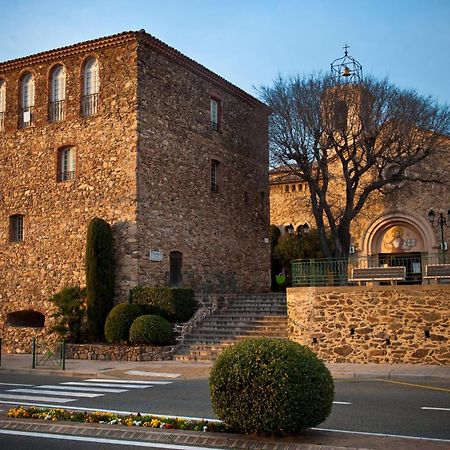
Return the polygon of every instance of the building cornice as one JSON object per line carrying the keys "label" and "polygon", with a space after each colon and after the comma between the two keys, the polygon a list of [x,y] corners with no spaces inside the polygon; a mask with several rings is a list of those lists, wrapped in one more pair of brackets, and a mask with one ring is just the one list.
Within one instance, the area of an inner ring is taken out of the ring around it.
{"label": "building cornice", "polygon": [[192,59],[183,54],[179,51],[144,31],[129,31],[109,36],[83,42],[11,60],[0,63],[0,72],[8,71],[36,64],[66,57],[66,56],[78,54],[118,45],[128,42],[144,43],[148,45],[157,52],[170,59],[187,68],[192,72],[241,99],[247,102],[265,110],[269,115],[270,111],[268,106],[243,90],[239,88]]}

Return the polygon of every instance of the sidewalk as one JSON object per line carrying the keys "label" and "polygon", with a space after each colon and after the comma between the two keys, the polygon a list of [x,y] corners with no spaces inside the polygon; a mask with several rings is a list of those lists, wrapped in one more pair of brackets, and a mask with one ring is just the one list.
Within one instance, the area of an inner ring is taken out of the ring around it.
{"label": "sidewalk", "polygon": [[[7,354],[2,355],[0,371],[13,371],[25,373],[31,373],[54,374],[70,376],[79,376],[139,379],[161,379],[165,378],[178,379],[208,378],[212,363],[200,361],[196,362],[174,361],[151,361],[141,362],[86,360],[66,360],[66,370],[64,371],[57,367],[40,367],[32,370],[32,358],[30,354]],[[335,379],[399,378],[413,378],[417,379],[438,378],[450,379],[450,367],[446,366],[430,365],[400,364],[391,365],[387,364],[362,364],[340,363],[328,363],[327,366]]]}

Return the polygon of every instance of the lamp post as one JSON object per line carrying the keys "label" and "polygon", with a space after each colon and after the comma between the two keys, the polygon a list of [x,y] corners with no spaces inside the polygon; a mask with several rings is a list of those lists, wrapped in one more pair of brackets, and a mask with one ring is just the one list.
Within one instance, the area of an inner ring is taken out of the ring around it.
{"label": "lamp post", "polygon": [[[444,226],[450,226],[450,210],[448,210],[447,215],[447,219],[441,211],[437,219],[437,226],[440,227],[441,237],[441,246],[443,262],[445,265],[445,255],[446,247],[445,249],[444,230]],[[430,222],[433,227],[434,225],[436,215],[432,209],[431,209],[428,214],[428,219]],[[446,224],[448,220],[449,224]]]}
{"label": "lamp post", "polygon": [[298,226],[296,231],[298,240],[301,240],[303,236],[308,234],[310,230],[310,225],[309,227],[308,223],[304,223],[306,224],[300,225]]}

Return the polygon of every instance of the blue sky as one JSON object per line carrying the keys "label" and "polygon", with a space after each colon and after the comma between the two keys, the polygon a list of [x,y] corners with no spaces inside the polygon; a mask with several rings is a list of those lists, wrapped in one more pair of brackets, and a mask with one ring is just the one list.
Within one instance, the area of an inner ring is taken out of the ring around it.
{"label": "blue sky", "polygon": [[279,72],[283,75],[302,74],[330,70],[330,61],[343,55],[342,47],[346,43],[350,45],[349,53],[363,65],[364,72],[380,77],[388,77],[391,82],[403,88],[412,88],[424,95],[430,95],[450,105],[450,0],[220,0],[52,0],[0,0],[0,62],[55,48],[128,30],[145,30],[252,94],[256,94],[254,86],[270,85]]}

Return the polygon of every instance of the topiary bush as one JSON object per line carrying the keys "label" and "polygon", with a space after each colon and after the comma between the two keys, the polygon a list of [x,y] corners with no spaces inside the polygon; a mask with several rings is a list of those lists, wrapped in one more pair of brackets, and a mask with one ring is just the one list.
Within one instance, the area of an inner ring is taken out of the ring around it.
{"label": "topiary bush", "polygon": [[135,304],[122,303],[115,306],[108,315],[105,322],[104,332],[107,342],[118,344],[129,340],[129,331],[132,324],[136,318],[143,314],[140,306]]}
{"label": "topiary bush", "polygon": [[131,326],[129,334],[131,343],[134,344],[149,344],[162,346],[171,344],[173,336],[171,324],[165,319],[156,315],[142,315],[134,320]]}
{"label": "topiary bush", "polygon": [[180,288],[171,288],[155,287],[140,286],[133,288],[130,292],[130,302],[143,305],[149,308],[149,313],[159,315],[165,318],[171,322],[187,322],[193,315],[198,307],[195,297],[194,291],[190,289]]}
{"label": "topiary bush", "polygon": [[211,402],[217,416],[236,431],[246,433],[294,433],[319,424],[325,420],[331,411],[334,394],[334,384],[330,373],[323,362],[308,348],[297,343],[284,339],[255,338],[245,340],[224,350],[219,356],[212,368],[209,381]]}
{"label": "topiary bush", "polygon": [[102,219],[98,218],[93,218],[88,225],[87,235],[85,261],[87,305],[87,325],[90,338],[95,341],[102,341],[106,317],[113,306],[114,285],[113,262],[113,249],[112,230],[110,225]]}

